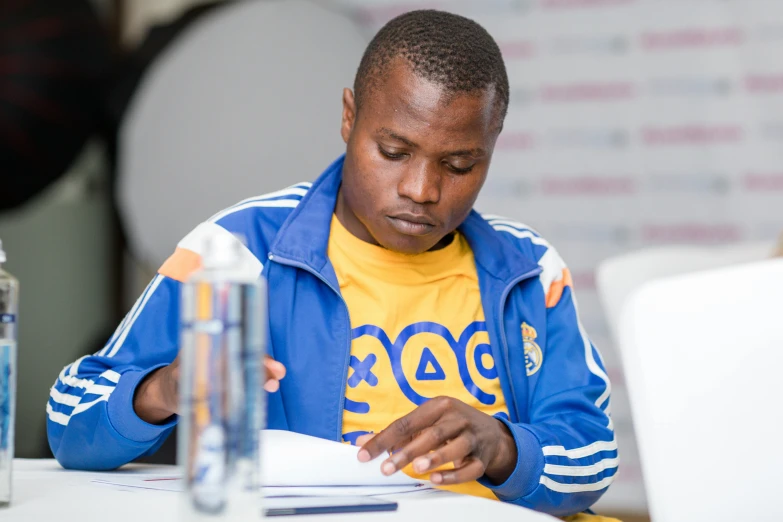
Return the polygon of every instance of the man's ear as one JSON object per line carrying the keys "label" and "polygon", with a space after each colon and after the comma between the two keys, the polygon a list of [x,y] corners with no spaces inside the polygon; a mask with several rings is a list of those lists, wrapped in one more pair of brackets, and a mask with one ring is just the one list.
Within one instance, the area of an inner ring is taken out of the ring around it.
{"label": "man's ear", "polygon": [[347,144],[354,126],[356,117],[356,109],[354,95],[350,88],[344,88],[342,100],[343,108],[342,112],[341,135],[345,143]]}

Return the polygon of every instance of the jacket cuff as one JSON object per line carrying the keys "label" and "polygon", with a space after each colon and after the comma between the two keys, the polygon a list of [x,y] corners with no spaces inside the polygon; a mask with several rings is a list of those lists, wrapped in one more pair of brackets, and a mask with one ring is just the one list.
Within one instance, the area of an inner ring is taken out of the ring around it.
{"label": "jacket cuff", "polygon": [[480,478],[478,482],[492,491],[502,501],[513,501],[528,495],[537,487],[544,468],[544,458],[538,438],[524,425],[512,423],[501,416],[494,416],[505,424],[511,433],[515,441],[518,455],[515,469],[505,482],[496,486],[485,477]]}
{"label": "jacket cuff", "polygon": [[145,370],[131,370],[123,372],[114,390],[108,400],[107,413],[109,422],[118,433],[125,438],[138,443],[145,443],[153,441],[175,425],[177,421],[176,416],[164,424],[158,425],[148,423],[140,418],[136,413],[133,407],[133,401],[137,385],[150,373],[166,364],[161,364]]}

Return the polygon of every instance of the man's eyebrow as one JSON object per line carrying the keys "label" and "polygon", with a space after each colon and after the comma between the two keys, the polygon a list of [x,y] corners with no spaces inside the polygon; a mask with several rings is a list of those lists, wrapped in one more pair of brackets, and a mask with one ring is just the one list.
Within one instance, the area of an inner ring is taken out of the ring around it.
{"label": "man's eyebrow", "polygon": [[418,147],[415,143],[408,139],[403,136],[399,135],[395,133],[391,130],[387,128],[380,128],[377,132],[391,138],[402,142],[411,147]]}

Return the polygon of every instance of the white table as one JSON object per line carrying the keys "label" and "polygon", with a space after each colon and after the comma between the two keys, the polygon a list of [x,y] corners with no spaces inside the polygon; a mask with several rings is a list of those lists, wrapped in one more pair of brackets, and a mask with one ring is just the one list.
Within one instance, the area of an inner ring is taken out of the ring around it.
{"label": "white table", "polygon": [[[97,485],[90,481],[130,473],[159,473],[164,476],[173,474],[174,466],[129,465],[116,472],[83,472],[63,470],[54,460],[15,459],[14,463],[12,504],[10,508],[0,509],[0,521],[5,522],[59,522],[65,520],[75,520],[79,522],[129,522],[184,521],[179,512],[180,495],[176,493]],[[478,521],[549,522],[558,520],[550,516],[500,502],[437,491],[387,497],[398,502],[398,511],[388,513],[323,515],[279,518],[280,522],[335,522],[350,519],[356,520],[422,522],[451,521]],[[222,518],[214,520],[239,520],[246,521],[261,518],[259,514],[249,513],[244,516],[228,519]]]}

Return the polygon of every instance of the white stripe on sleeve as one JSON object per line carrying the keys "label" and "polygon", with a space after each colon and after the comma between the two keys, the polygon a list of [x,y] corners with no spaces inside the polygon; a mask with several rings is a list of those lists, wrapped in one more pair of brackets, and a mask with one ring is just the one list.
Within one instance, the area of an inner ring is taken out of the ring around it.
{"label": "white stripe on sleeve", "polygon": [[532,243],[537,245],[546,247],[551,249],[551,245],[544,239],[535,235],[535,234],[529,231],[521,231],[509,226],[503,225],[492,225],[494,229],[501,232],[506,232],[518,238],[523,239],[529,239]]}
{"label": "white stripe on sleeve", "polygon": [[78,375],[79,366],[84,359],[88,357],[87,356],[83,356],[75,361],[70,367],[68,371],[68,375],[74,376]]}
{"label": "white stripe on sleeve", "polygon": [[65,393],[59,391],[54,388],[50,388],[50,396],[54,402],[64,405],[74,407],[80,402],[81,398],[80,396],[73,395]]}
{"label": "white stripe on sleeve", "polygon": [[66,370],[71,367],[65,367],[60,373],[58,377],[60,381],[64,384],[68,386],[80,388],[86,388],[94,384],[93,380],[87,379],[83,379],[75,377],[71,375],[66,375]]}
{"label": "white stripe on sleeve", "polygon": [[571,449],[567,449],[563,446],[544,446],[542,449],[544,456],[560,456],[572,459],[577,459],[587,457],[603,451],[617,451],[617,446],[616,439],[609,441],[598,441],[583,447]]}
{"label": "white stripe on sleeve", "polygon": [[619,462],[619,458],[606,458],[592,465],[582,466],[569,466],[546,464],[544,468],[544,473],[549,475],[570,476],[576,476],[583,477],[596,475],[608,469],[618,468]]}
{"label": "white stripe on sleeve", "polygon": [[614,476],[607,477],[595,483],[587,484],[564,484],[553,480],[548,477],[542,476],[539,482],[550,490],[561,493],[574,493],[599,491],[609,486],[614,481]]}
{"label": "white stripe on sleeve", "polygon": [[113,370],[107,370],[101,374],[100,377],[102,377],[112,382],[117,383],[118,383],[121,375],[117,372]]}
{"label": "white stripe on sleeve", "polygon": [[108,351],[112,349],[118,338],[120,336],[126,331],[129,322],[134,318],[139,307],[146,297],[154,280],[154,278],[147,286],[142,293],[137,299],[131,309],[126,315],[110,339],[102,349],[98,352],[97,356],[105,356]]}
{"label": "white stripe on sleeve", "polygon": [[520,230],[525,230],[530,231],[540,236],[541,235],[537,230],[530,226],[526,224],[516,221],[505,216],[496,215],[492,214],[480,214],[484,219],[491,224],[502,224],[511,226]]}
{"label": "white stripe on sleeve", "polygon": [[163,280],[164,276],[160,275],[156,275],[152,282],[146,295],[132,318],[127,325],[121,336],[119,336],[115,344],[106,356],[109,357],[113,357],[122,346],[130,331],[152,295]]}
{"label": "white stripe on sleeve", "polygon": [[593,346],[586,333],[579,317],[578,303],[574,294],[572,292],[572,298],[579,331],[584,347],[585,359],[587,366],[591,373],[597,376],[605,382],[605,391],[595,400],[595,405],[600,408],[607,401],[604,411],[608,418],[608,427],[612,427],[611,417],[609,417],[610,405],[608,402],[611,392],[611,383],[606,373],[601,368],[595,360],[593,353]]}
{"label": "white stripe on sleeve", "polygon": [[110,386],[94,384],[85,390],[84,395],[89,395],[87,394],[96,395],[107,395],[111,394],[115,387],[116,386]]}
{"label": "white stripe on sleeve", "polygon": [[[250,208],[245,205],[250,203],[259,202],[285,196],[297,196],[304,197],[312,184],[308,183],[302,183],[277,191],[262,195],[252,197],[241,201],[213,215],[208,221],[216,221],[241,209],[240,207],[245,208]],[[271,206],[280,206],[278,205],[268,205]],[[293,201],[291,200],[283,200],[286,201]]]}
{"label": "white stripe on sleeve", "polygon": [[260,208],[264,207],[271,208],[294,208],[299,204],[300,200],[296,199],[284,199],[280,200],[259,200],[242,203],[224,210],[216,214],[209,219],[208,222],[216,222],[225,217],[234,213],[250,208]]}
{"label": "white stripe on sleeve", "polygon": [[541,236],[533,228],[521,223],[517,222],[498,216],[483,216],[491,225],[495,226],[504,225],[512,227],[520,231],[528,232],[532,232],[536,235]]}
{"label": "white stripe on sleeve", "polygon": [[47,414],[50,420],[58,424],[65,426],[67,426],[70,418],[70,416],[59,412],[55,412],[50,404],[47,401],[47,409],[46,407]]}
{"label": "white stripe on sleeve", "polygon": [[[604,381],[605,385],[604,392],[595,400],[595,405],[600,408],[607,400],[610,396],[611,392],[611,384],[607,375],[596,361],[593,352],[593,346],[586,333],[580,319],[577,300],[575,294],[572,289],[572,298],[578,329],[584,349],[585,361],[589,371]],[[563,271],[567,266],[555,249],[550,247],[544,255],[539,259],[539,264],[543,270],[539,277],[543,290],[545,296],[548,292],[552,283],[563,278]],[[608,409],[609,405],[607,402],[604,412],[609,416]],[[612,419],[608,419],[610,427]]]}
{"label": "white stripe on sleeve", "polygon": [[107,393],[109,394],[104,395],[93,401],[85,403],[81,403],[75,407],[72,413],[71,412],[71,417],[79,413],[81,413],[87,410],[96,404],[101,402],[108,401],[111,392]]}

